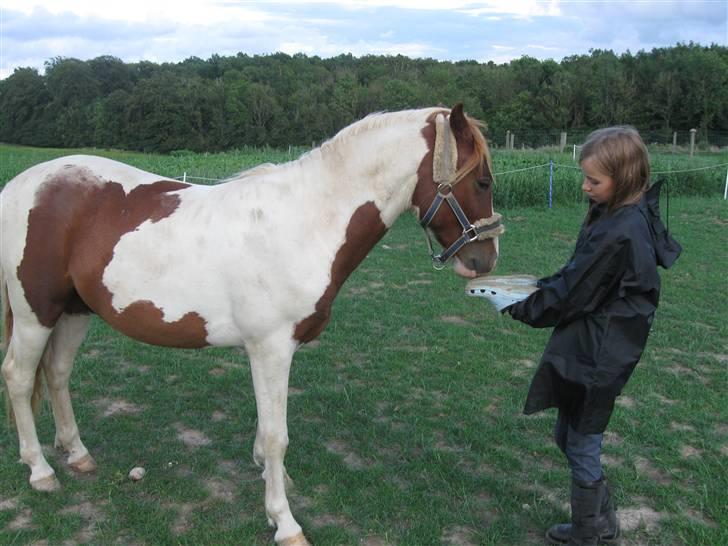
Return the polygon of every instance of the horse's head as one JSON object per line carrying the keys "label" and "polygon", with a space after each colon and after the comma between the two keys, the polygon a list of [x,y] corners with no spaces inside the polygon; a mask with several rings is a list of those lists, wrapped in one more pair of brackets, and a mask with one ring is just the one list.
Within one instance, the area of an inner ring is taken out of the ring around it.
{"label": "horse's head", "polygon": [[432,233],[445,250],[436,257],[432,252],[435,265],[443,265],[453,256],[455,272],[467,278],[488,274],[495,266],[498,255],[498,236],[505,230],[500,221],[500,215],[494,212],[492,193],[493,179],[490,157],[486,141],[479,128],[482,124],[464,115],[462,104],[458,104],[449,113],[445,110],[434,115],[423,131],[429,150],[418,169],[418,181],[413,197],[413,205],[417,208],[421,224]]}

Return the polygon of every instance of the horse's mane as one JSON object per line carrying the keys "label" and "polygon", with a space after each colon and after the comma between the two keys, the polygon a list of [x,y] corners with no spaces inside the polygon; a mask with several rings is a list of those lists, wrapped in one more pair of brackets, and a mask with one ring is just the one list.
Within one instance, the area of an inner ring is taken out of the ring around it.
{"label": "horse's mane", "polygon": [[[430,107],[432,108],[404,110],[395,112],[378,112],[370,114],[342,129],[331,138],[294,161],[279,165],[267,163],[256,166],[242,172],[232,178],[239,179],[257,175],[263,175],[282,167],[297,165],[312,160],[320,159],[330,154],[335,154],[349,143],[351,139],[364,132],[407,121],[427,120],[431,122],[438,113],[448,114],[451,110],[441,107]],[[471,157],[458,171],[457,176],[459,178],[482,166],[484,160],[492,171],[491,159],[487,143],[481,131],[484,123],[468,116],[467,120],[473,137],[475,153]]]}

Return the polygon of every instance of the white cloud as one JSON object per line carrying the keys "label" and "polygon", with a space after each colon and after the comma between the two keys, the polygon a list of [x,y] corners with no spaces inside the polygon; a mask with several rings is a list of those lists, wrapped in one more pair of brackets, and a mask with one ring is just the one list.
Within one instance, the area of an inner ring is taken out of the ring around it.
{"label": "white cloud", "polygon": [[480,1],[368,0],[309,2],[299,0],[273,1],[200,0],[192,3],[175,0],[127,0],[120,2],[77,0],[4,0],[0,12],[0,79],[12,73],[15,67],[32,66],[42,70],[44,62],[58,55],[86,59],[109,54],[131,63],[143,59],[155,62],[177,62],[191,56],[206,58],[213,54],[233,55],[240,51],[250,54],[264,54],[279,51],[331,57],[342,53],[431,57],[443,60],[475,59],[480,61],[507,62],[526,54],[542,59],[587,53],[590,48],[611,49],[618,53],[670,46],[680,41],[728,44],[728,13],[725,0],[677,1],[582,2],[550,0]]}

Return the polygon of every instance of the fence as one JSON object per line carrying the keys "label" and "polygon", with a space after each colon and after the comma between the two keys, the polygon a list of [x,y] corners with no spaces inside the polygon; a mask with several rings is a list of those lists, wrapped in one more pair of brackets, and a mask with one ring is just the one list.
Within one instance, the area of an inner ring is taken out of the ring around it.
{"label": "fence", "polygon": [[[552,159],[545,163],[493,173],[497,181],[496,201],[498,206],[506,208],[521,206],[539,206],[545,204],[551,209],[557,196],[559,202],[570,204],[584,199],[581,190],[581,171],[578,166],[558,163]],[[723,169],[726,173],[723,194],[724,200],[728,199],[728,162],[713,165],[684,169],[653,170],[651,174],[653,180],[664,179],[672,195],[715,195],[717,187],[721,184]],[[717,175],[714,180],[709,176],[689,176],[715,170]],[[547,171],[541,179],[533,175],[540,171]]]}
{"label": "fence", "polygon": [[[640,134],[647,145],[654,149],[675,154],[682,154],[709,153],[721,148],[728,147],[728,131],[708,130],[700,130],[696,129],[676,131],[672,129],[663,129],[659,130],[640,130]],[[561,152],[583,142],[590,133],[592,129],[573,129],[568,131],[552,130],[537,130],[523,129],[519,130],[508,130],[502,134],[489,132],[487,136],[490,144],[493,148],[512,149],[556,148]]]}

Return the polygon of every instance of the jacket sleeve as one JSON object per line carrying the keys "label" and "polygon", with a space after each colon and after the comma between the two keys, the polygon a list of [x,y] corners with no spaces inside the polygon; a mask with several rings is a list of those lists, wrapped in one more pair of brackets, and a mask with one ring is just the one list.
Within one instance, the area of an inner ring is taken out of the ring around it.
{"label": "jacket sleeve", "polygon": [[628,265],[631,241],[625,237],[613,237],[606,231],[598,231],[590,236],[574,255],[571,261],[554,275],[541,280],[540,289],[534,292],[527,298],[504,309],[515,319],[534,327],[550,327],[570,322],[594,311],[604,304],[613,293]]}

